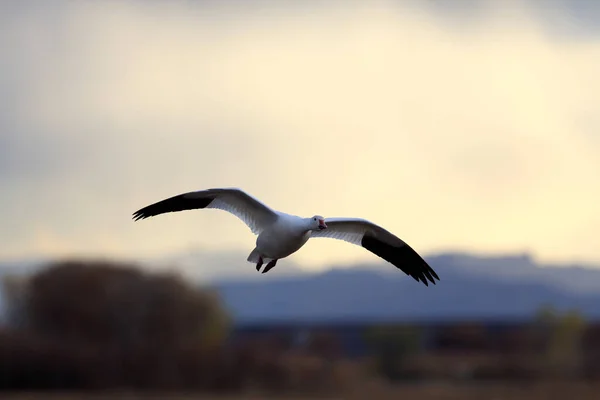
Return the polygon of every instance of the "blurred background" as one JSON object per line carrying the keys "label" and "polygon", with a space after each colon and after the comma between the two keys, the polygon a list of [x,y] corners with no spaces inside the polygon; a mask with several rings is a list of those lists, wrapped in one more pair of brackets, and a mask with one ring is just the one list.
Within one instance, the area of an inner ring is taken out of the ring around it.
{"label": "blurred background", "polygon": [[[142,398],[153,394],[162,398],[323,398],[508,399],[597,398],[600,388],[600,210],[600,3],[591,0],[251,1],[234,0],[160,1],[31,1],[0,2],[0,278],[0,388],[3,398]],[[414,247],[442,278],[436,286],[424,287],[360,247],[332,240],[314,240],[264,276],[246,261],[256,237],[234,216],[215,210],[175,213],[133,223],[131,213],[151,203],[190,190],[238,186],[276,209],[299,215],[363,217],[384,226]]]}

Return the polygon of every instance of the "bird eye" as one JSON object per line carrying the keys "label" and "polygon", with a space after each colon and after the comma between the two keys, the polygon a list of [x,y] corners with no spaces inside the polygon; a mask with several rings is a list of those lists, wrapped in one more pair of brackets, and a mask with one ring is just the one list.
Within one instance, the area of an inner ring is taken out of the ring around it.
{"label": "bird eye", "polygon": [[318,219],[314,218],[312,219],[315,221]]}

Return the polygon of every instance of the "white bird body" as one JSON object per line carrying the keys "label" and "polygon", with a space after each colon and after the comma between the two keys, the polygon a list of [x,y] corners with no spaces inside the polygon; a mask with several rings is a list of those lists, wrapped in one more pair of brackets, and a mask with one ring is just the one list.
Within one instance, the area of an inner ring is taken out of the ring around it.
{"label": "white bird body", "polygon": [[[256,248],[259,254],[263,255],[264,260],[282,259],[298,251],[309,239],[311,235],[310,227],[303,218],[296,216],[280,213],[278,213],[278,219],[271,225],[262,230],[257,237],[256,242]],[[249,257],[248,261],[253,262],[258,262],[258,260],[251,259]]]}
{"label": "white bird body", "polygon": [[218,209],[231,213],[244,222],[256,236],[256,246],[246,260],[255,264],[258,271],[264,262],[269,262],[262,273],[266,273],[275,266],[278,260],[290,256],[304,246],[311,237],[326,237],[345,241],[362,247],[391,263],[415,279],[428,285],[428,281],[434,283],[439,278],[433,269],[406,243],[383,228],[367,220],[356,218],[324,218],[320,215],[304,218],[274,210],[238,188],[216,188],[180,194],[155,203],[136,211],[133,215],[135,220],[143,219],[164,213],[186,210],[209,208]]}

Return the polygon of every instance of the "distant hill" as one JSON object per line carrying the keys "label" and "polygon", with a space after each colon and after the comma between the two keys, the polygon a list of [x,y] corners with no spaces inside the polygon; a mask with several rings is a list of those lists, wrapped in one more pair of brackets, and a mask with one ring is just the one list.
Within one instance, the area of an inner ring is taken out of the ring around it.
{"label": "distant hill", "polygon": [[402,319],[503,318],[528,318],[542,305],[551,304],[560,309],[576,308],[590,318],[600,318],[600,268],[577,266],[539,266],[527,254],[510,256],[486,257],[455,253],[426,257],[442,279],[436,286],[425,287],[388,264],[357,265],[350,268],[336,268],[320,274],[247,282],[224,279],[216,282],[227,305],[239,322],[303,320],[313,322],[339,320],[366,321]]}
{"label": "distant hill", "polygon": [[[315,322],[324,321],[369,321],[395,319],[510,318],[528,318],[540,306],[549,302],[558,308],[577,308],[590,318],[600,318],[600,267],[569,265],[542,266],[526,254],[490,257],[459,253],[445,253],[425,257],[442,279],[437,285],[426,287],[410,278],[389,264],[375,259],[374,263],[334,267],[324,272],[307,272],[290,260],[264,275],[257,272],[242,253],[193,250],[188,252],[141,262],[151,268],[172,269],[201,284],[213,284],[219,289],[226,304],[238,323],[265,321],[285,322],[290,320]],[[0,263],[0,275],[27,273],[42,265],[40,260]]]}

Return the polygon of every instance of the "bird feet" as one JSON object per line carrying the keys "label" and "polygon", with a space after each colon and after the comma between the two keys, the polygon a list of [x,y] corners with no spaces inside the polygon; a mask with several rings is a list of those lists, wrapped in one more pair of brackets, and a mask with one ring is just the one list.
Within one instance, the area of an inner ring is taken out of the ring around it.
{"label": "bird feet", "polygon": [[[263,274],[267,272],[272,269],[276,265],[277,261],[276,258],[275,260],[271,260],[266,266],[264,270],[262,272]],[[263,264],[263,258],[261,257],[260,256],[258,262],[256,265],[256,270],[259,271],[260,271],[260,269]]]}
{"label": "bird feet", "polygon": [[266,273],[274,267],[275,267],[276,263],[277,263],[277,259],[270,261],[266,266],[262,272],[263,274]]}

